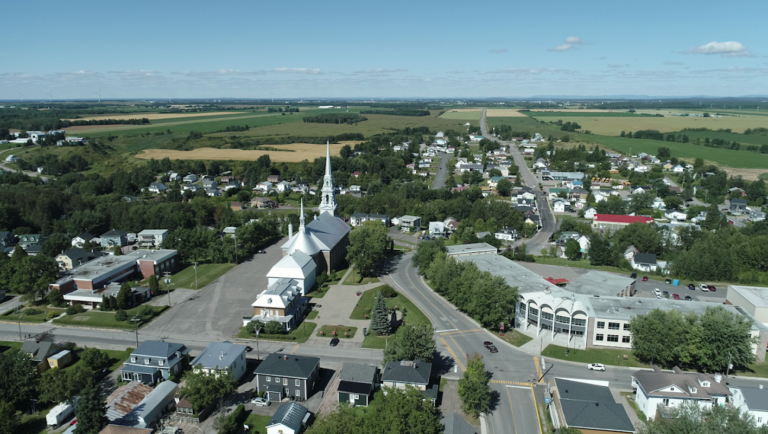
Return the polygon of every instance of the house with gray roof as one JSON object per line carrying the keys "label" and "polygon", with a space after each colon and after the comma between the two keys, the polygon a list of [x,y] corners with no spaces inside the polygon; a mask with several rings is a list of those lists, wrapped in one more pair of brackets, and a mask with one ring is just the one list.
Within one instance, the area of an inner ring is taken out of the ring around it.
{"label": "house with gray roof", "polygon": [[480,429],[474,427],[467,422],[462,416],[457,413],[452,413],[452,414],[443,418],[441,422],[444,426],[443,434],[479,434]]}
{"label": "house with gray roof", "polygon": [[733,395],[732,402],[733,406],[738,408],[741,412],[745,412],[752,416],[758,426],[768,425],[768,389],[763,388],[761,384],[758,388],[749,387],[729,388]]}
{"label": "house with gray roof", "polygon": [[227,341],[225,342],[212,342],[190,363],[194,370],[201,370],[209,374],[213,374],[224,371],[231,372],[235,380],[239,381],[245,373],[246,369],[246,345],[233,344]]}
{"label": "house with gray roof", "polygon": [[438,391],[438,385],[431,382],[431,372],[432,364],[418,359],[413,361],[400,361],[390,362],[386,364],[382,377],[382,385],[386,387],[404,389],[408,386],[414,387],[420,390],[424,393],[426,399],[430,399],[433,405],[435,405]]}
{"label": "house with gray roof", "polygon": [[267,434],[297,434],[305,427],[310,415],[306,407],[294,402],[280,406],[266,426],[267,430]]}
{"label": "house with gray roof", "polygon": [[127,414],[111,422],[116,425],[138,428],[150,428],[155,427],[156,423],[163,415],[168,410],[175,404],[175,396],[179,389],[178,384],[172,381],[166,381],[159,384],[147,395]]}
{"label": "house with gray roof", "polygon": [[374,366],[349,363],[344,363],[340,375],[340,380],[338,388],[338,402],[358,406],[368,406],[371,397],[375,389],[377,373],[378,369]]}
{"label": "house with gray roof", "polygon": [[732,393],[723,381],[722,375],[685,372],[675,366],[671,372],[661,370],[655,365],[652,370],[642,370],[635,372],[632,376],[632,387],[636,389],[636,402],[638,406],[648,419],[654,419],[658,413],[664,417],[674,416],[676,407],[688,403],[693,403],[704,409],[710,408],[714,405],[721,406],[731,399]]}
{"label": "house with gray roof", "polygon": [[151,385],[163,380],[167,380],[173,375],[178,375],[183,369],[183,361],[189,351],[184,344],[155,341],[144,341],[130,356],[124,363],[121,373],[122,381],[138,381]]}
{"label": "house with gray roof", "polygon": [[320,358],[316,357],[271,353],[262,362],[254,372],[256,376],[256,392],[263,392],[269,401],[279,402],[286,397],[294,397],[305,401],[313,390],[318,381]]}
{"label": "house with gray roof", "polygon": [[591,433],[632,433],[636,431],[623,405],[616,402],[606,382],[591,382],[587,380],[575,380],[560,378],[555,378],[555,385],[552,391],[554,405],[560,425],[587,431]]}
{"label": "house with gray roof", "polygon": [[0,231],[0,246],[6,247],[11,246],[16,244],[16,238],[12,232],[8,231]]}
{"label": "house with gray roof", "polygon": [[30,355],[32,361],[41,373],[47,370],[50,366],[48,362],[49,357],[62,351],[64,349],[52,340],[45,339],[43,340],[28,340],[23,343],[20,349],[20,353],[25,353]]}
{"label": "house with gray roof", "polygon": [[122,230],[117,230],[113,229],[101,235],[101,246],[108,248],[118,246],[123,246],[127,245],[127,232]]}

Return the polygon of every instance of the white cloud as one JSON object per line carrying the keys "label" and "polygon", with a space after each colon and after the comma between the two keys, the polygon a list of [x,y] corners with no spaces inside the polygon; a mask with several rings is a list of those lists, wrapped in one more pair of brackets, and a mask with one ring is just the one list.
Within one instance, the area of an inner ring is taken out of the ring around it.
{"label": "white cloud", "polygon": [[548,49],[548,51],[558,52],[571,50],[575,50],[576,49],[573,45],[569,44],[563,44],[551,49]]}
{"label": "white cloud", "polygon": [[365,70],[355,71],[356,74],[364,74],[375,75],[395,73],[403,72],[407,72],[409,70],[405,69],[385,69],[379,68],[377,69],[369,70]]}
{"label": "white cloud", "polygon": [[494,54],[502,54],[507,52],[508,51],[507,48],[494,48],[496,49],[491,49],[490,52]]}
{"label": "white cloud", "polygon": [[724,56],[739,57],[751,55],[743,44],[735,41],[719,42],[714,41],[698,47],[692,47],[688,49],[686,53],[693,54],[718,55]]}
{"label": "white cloud", "polygon": [[280,67],[273,70],[275,72],[285,73],[306,74],[316,75],[321,73],[321,69],[298,68],[294,68]]}
{"label": "white cloud", "polygon": [[565,44],[560,45],[554,48],[548,49],[548,51],[556,52],[560,52],[572,50],[577,50],[577,45],[588,45],[588,43],[578,37],[574,36],[568,36],[565,40]]}
{"label": "white cloud", "polygon": [[586,44],[581,38],[574,36],[570,36],[566,38],[565,42],[569,44],[580,45],[586,45]]}

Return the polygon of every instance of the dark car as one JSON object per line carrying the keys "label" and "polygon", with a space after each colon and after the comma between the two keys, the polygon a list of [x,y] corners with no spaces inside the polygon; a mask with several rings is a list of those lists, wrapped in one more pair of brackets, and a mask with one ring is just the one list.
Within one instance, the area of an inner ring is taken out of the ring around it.
{"label": "dark car", "polygon": [[634,279],[635,278],[637,278],[637,273],[633,273],[629,276]]}
{"label": "dark car", "polygon": [[254,349],[249,345],[246,346],[246,351],[249,352],[250,352]]}
{"label": "dark car", "polygon": [[692,297],[690,296],[685,296],[685,300],[688,301],[692,301]]}
{"label": "dark car", "polygon": [[329,345],[333,347],[337,346],[340,341],[338,338],[332,338],[330,341]]}
{"label": "dark car", "polygon": [[714,292],[716,291],[716,287],[711,285],[708,286],[709,291]]}
{"label": "dark car", "polygon": [[93,376],[93,380],[97,382],[101,380],[109,374],[109,368],[102,368],[94,373]]}
{"label": "dark car", "polygon": [[648,281],[648,277],[647,276],[643,276],[642,280],[643,282],[647,282]]}
{"label": "dark car", "polygon": [[485,347],[492,353],[497,353],[498,351],[498,350],[493,343],[489,341],[485,341],[484,344]]}
{"label": "dark car", "polygon": [[670,279],[665,279],[665,284],[671,284],[672,282],[672,280]]}
{"label": "dark car", "polygon": [[694,284],[690,283],[688,286],[688,289],[691,290],[695,290],[696,288]]}
{"label": "dark car", "polygon": [[668,298],[670,297],[670,293],[667,291],[663,291],[663,296],[664,298]]}
{"label": "dark car", "polygon": [[262,254],[266,254],[266,251],[264,250],[258,250],[258,252],[256,253]]}

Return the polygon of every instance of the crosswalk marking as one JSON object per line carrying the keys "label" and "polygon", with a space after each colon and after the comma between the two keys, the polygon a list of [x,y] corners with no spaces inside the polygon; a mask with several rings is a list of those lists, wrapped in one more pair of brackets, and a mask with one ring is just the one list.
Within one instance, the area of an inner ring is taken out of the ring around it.
{"label": "crosswalk marking", "polygon": [[513,385],[518,386],[530,387],[530,383],[524,382],[511,381],[499,380],[491,380],[488,382],[495,384]]}

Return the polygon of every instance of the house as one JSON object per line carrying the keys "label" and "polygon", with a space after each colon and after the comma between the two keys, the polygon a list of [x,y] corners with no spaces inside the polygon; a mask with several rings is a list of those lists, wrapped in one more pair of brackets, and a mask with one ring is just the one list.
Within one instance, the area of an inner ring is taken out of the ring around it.
{"label": "house", "polygon": [[349,191],[352,193],[361,193],[361,186],[359,185],[352,185],[349,187]]}
{"label": "house", "polygon": [[433,237],[445,238],[447,229],[443,222],[429,222],[428,227],[428,236]]}
{"label": "house", "polygon": [[65,367],[69,365],[73,360],[73,356],[71,351],[67,350],[63,350],[46,358],[50,368],[56,368],[60,369]]}
{"label": "house", "polygon": [[685,221],[687,217],[686,213],[676,210],[669,210],[665,211],[665,217],[671,221],[676,222],[674,221],[684,222],[686,222]]}
{"label": "house", "polygon": [[569,192],[569,189],[565,188],[549,188],[549,196],[550,200],[557,199],[555,198],[561,197],[561,194],[567,196]]}
{"label": "house", "polygon": [[421,230],[421,217],[406,215],[399,218],[400,225],[400,229],[405,232],[417,232]]}
{"label": "house", "polygon": [[615,400],[608,386],[608,381],[596,381],[556,378],[553,386],[549,392],[553,399],[551,403],[555,410],[561,427],[575,428],[585,432],[596,434],[635,433],[636,431],[623,405]]}
{"label": "house", "polygon": [[665,171],[671,171],[674,167],[674,165],[669,162],[665,162],[662,166],[662,169]]}
{"label": "house", "polygon": [[749,221],[753,222],[764,221],[766,216],[765,212],[759,211],[753,211],[748,214],[748,217]]}
{"label": "house", "polygon": [[434,407],[439,386],[430,382],[432,364],[417,359],[413,361],[397,361],[387,363],[381,378],[383,387],[405,389],[407,385],[413,387],[421,391],[425,395],[425,399],[430,399]]}
{"label": "house", "polygon": [[16,244],[17,239],[13,233],[9,231],[0,231],[0,246],[4,247],[8,247]]}
{"label": "house", "polygon": [[210,179],[204,178],[203,183],[203,188],[206,189],[217,189],[219,184],[212,179]]}
{"label": "house", "polygon": [[113,421],[114,425],[136,428],[151,428],[155,427],[156,423],[167,411],[172,409],[175,404],[175,397],[179,389],[178,384],[172,381],[166,381],[159,384],[147,395],[129,412],[125,415]]}
{"label": "house", "polygon": [[210,197],[217,197],[221,196],[221,192],[216,188],[205,188],[206,195]]}
{"label": "house", "polygon": [[483,170],[483,165],[481,164],[461,164],[459,168],[460,173],[470,172],[474,171],[478,171],[482,172]]}
{"label": "house", "polygon": [[233,201],[234,202],[230,202],[230,209],[234,211],[240,211],[244,209],[244,207],[242,203],[241,202]]}
{"label": "house", "polygon": [[124,201],[129,203],[131,202],[135,202],[139,200],[139,198],[135,196],[124,196],[123,199]]}
{"label": "house", "polygon": [[279,407],[266,426],[267,434],[299,434],[305,426],[310,416],[307,408],[295,402],[292,402]]}
{"label": "house", "polygon": [[280,181],[280,176],[278,175],[269,175],[267,178],[267,182],[274,184]]}
{"label": "house", "polygon": [[742,213],[747,211],[747,205],[746,200],[742,199],[731,199],[730,202],[730,212],[735,213]]}
{"label": "house", "polygon": [[369,221],[379,221],[383,223],[385,227],[389,227],[390,225],[390,219],[388,215],[382,214],[370,214],[368,217]]}
{"label": "house", "polygon": [[167,190],[167,187],[161,182],[154,182],[152,183],[151,183],[148,189],[149,191],[154,193],[159,194]]}
{"label": "house", "polygon": [[19,351],[30,355],[32,363],[36,365],[39,372],[42,373],[50,368],[49,357],[50,357],[64,350],[64,348],[48,338],[41,340],[28,340],[23,343]]}
{"label": "house", "polygon": [[643,253],[636,253],[630,261],[633,269],[641,271],[650,272],[657,270],[658,266],[655,254]]}
{"label": "house", "polygon": [[[119,387],[106,398],[106,405],[107,407],[106,416],[110,423],[119,420],[123,417],[128,414],[153,391],[153,388],[143,383],[136,381],[132,381]],[[119,425],[109,425],[112,426],[121,426]]]}
{"label": "house", "polygon": [[601,214],[595,214],[593,221],[593,229],[598,230],[602,233],[609,232],[613,232],[633,223],[639,223],[646,224],[653,223],[654,219],[650,217],[621,215]]}
{"label": "house", "polygon": [[138,233],[138,243],[139,247],[152,248],[159,248],[168,236],[168,229],[146,229]]}
{"label": "house", "polygon": [[60,271],[68,271],[80,265],[107,254],[106,252],[89,252],[81,248],[71,248],[54,257]]}
{"label": "house", "polygon": [[280,181],[280,182],[273,184],[273,188],[277,190],[277,191],[281,193],[291,191],[292,185],[287,181]]}
{"label": "house", "polygon": [[460,222],[453,217],[447,217],[443,222],[448,230],[453,231],[457,230],[460,224]]}
{"label": "house", "polygon": [[595,208],[590,206],[590,207],[584,210],[584,218],[590,219],[594,219],[595,216],[597,212]]}
{"label": "house", "polygon": [[356,178],[360,178],[358,177],[362,174],[358,171],[355,171],[351,173],[351,176],[354,176]]}
{"label": "house", "polygon": [[262,192],[263,193],[267,193],[273,189],[273,183],[269,182],[262,182],[258,184],[253,189],[254,191],[258,190]]}
{"label": "house", "polygon": [[349,404],[356,406],[368,406],[370,400],[374,392],[377,380],[377,368],[374,366],[349,363],[344,363],[340,375],[340,382],[338,388],[338,403]]}
{"label": "house", "polygon": [[351,226],[357,226],[362,225],[363,222],[368,221],[369,216],[365,213],[355,213],[350,217],[350,221],[349,221]]}
{"label": "house", "polygon": [[246,372],[246,345],[232,343],[228,342],[211,342],[190,364],[196,371],[201,370],[209,374],[216,374],[220,372],[231,372],[235,381],[239,381]]}
{"label": "house", "polygon": [[82,248],[85,243],[90,241],[94,239],[93,235],[87,232],[85,232],[73,238],[72,239],[71,244],[73,247]]}
{"label": "house", "polygon": [[[254,309],[254,315],[250,317],[243,317],[243,326],[252,321],[260,321],[264,323],[271,321],[279,322],[286,331],[290,331],[303,317],[308,305],[308,299],[303,297],[305,289],[308,293],[315,284],[313,274],[309,280],[312,286],[304,288],[305,282],[300,279],[284,278],[286,277],[276,278],[269,285],[267,289],[258,295],[256,300],[251,305]],[[315,264],[307,254],[300,257],[310,258],[298,265],[306,265],[299,272],[305,270]],[[294,252],[293,256],[304,253],[300,252]]]}
{"label": "house", "polygon": [[268,208],[273,208],[276,206],[276,202],[272,199],[268,197],[255,197],[251,199],[251,206],[259,209]]}
{"label": "house", "polygon": [[[62,294],[64,299],[69,305],[80,305],[87,309],[98,309],[105,298],[117,297],[122,285],[116,281],[101,288],[93,289],[79,289]],[[127,301],[129,307],[135,306],[151,299],[152,295],[149,287],[143,286],[131,286],[131,292]]]}
{"label": "house", "polygon": [[292,191],[296,192],[305,193],[309,191],[309,187],[308,183],[300,181],[294,184],[292,188]]}
{"label": "house", "polygon": [[182,180],[183,182],[188,183],[193,183],[197,181],[198,179],[199,178],[195,175],[193,174],[189,174],[185,176],[184,176]]}
{"label": "house", "polygon": [[[115,425],[110,423],[101,430],[98,434],[152,434],[155,429],[143,428],[138,428],[119,425]],[[65,429],[64,434],[69,434],[67,429],[66,431]],[[74,425],[69,429],[77,427]]]}
{"label": "house", "polygon": [[42,245],[45,239],[41,234],[23,234],[18,236],[18,243],[25,251],[30,247],[37,245]]}
{"label": "house", "polygon": [[672,172],[675,173],[683,173],[685,169],[680,165],[678,164],[672,168]]}
{"label": "house", "polygon": [[270,353],[262,362],[255,371],[257,392],[264,392],[265,397],[270,401],[279,402],[284,398],[291,397],[302,399],[307,399],[318,381],[320,360],[318,357]]}
{"label": "house", "polygon": [[169,181],[173,182],[174,181],[181,181],[182,177],[178,174],[174,172],[170,172],[168,176],[169,177]]}
{"label": "house", "polygon": [[642,194],[650,191],[650,187],[648,186],[632,186],[630,192],[633,195],[638,194]]}
{"label": "house", "polygon": [[8,155],[10,156],[6,157],[5,162],[10,163],[17,162],[19,158],[14,155]]}
{"label": "house", "polygon": [[121,247],[127,245],[127,231],[117,230],[114,229],[101,235],[101,246],[104,247],[109,248],[117,246]]}
{"label": "house", "polygon": [[528,215],[525,220],[524,223],[534,225],[538,228],[540,228],[540,216],[536,215]]}
{"label": "house", "polygon": [[746,192],[742,189],[737,187],[733,187],[729,189],[728,190],[728,194],[729,198],[739,198],[744,197],[746,196]]}
{"label": "house", "polygon": [[553,211],[556,212],[562,213],[566,211],[566,202],[563,200],[555,200],[553,203]]}
{"label": "house", "polygon": [[451,415],[443,418],[441,422],[444,426],[443,434],[480,434],[480,429],[474,427],[467,422],[462,416],[457,413],[452,413]]}
{"label": "house", "polygon": [[738,408],[740,412],[749,414],[759,427],[768,424],[768,389],[763,388],[761,384],[759,388],[749,387],[743,387],[737,388],[729,387],[729,390],[732,394],[731,402],[734,407]]}
{"label": "house", "polygon": [[723,382],[720,374],[687,373],[674,366],[673,372],[664,372],[655,365],[652,370],[644,370],[636,371],[632,376],[632,387],[636,389],[636,396],[635,400],[638,406],[648,419],[655,419],[658,414],[662,416],[674,416],[674,408],[686,403],[694,403],[703,409],[710,408],[714,405],[723,406],[733,394]]}
{"label": "house", "polygon": [[[241,187],[241,182],[234,178],[231,178],[224,186],[224,191],[228,191],[232,189],[236,189]],[[290,191],[290,184],[288,184],[288,188]]]}
{"label": "house", "polygon": [[155,341],[147,340],[132,352],[129,358],[125,361],[121,370],[121,380],[126,381],[139,381],[145,384],[153,385],[160,381],[167,380],[172,376],[180,374],[183,367],[183,361],[190,350],[183,344]]}
{"label": "house", "polygon": [[512,228],[505,227],[495,233],[494,232],[494,237],[501,240],[508,241],[514,241],[520,238],[516,230]]}

